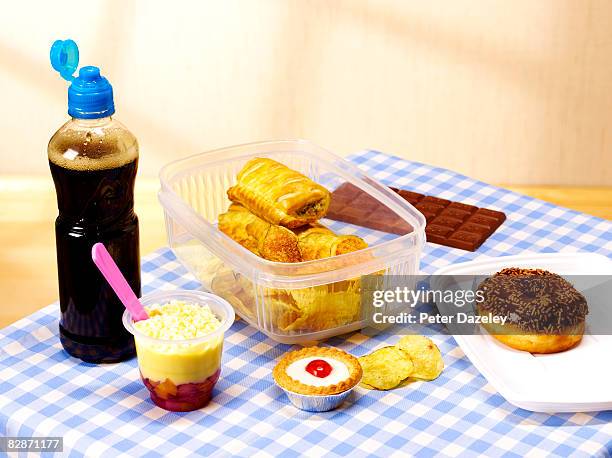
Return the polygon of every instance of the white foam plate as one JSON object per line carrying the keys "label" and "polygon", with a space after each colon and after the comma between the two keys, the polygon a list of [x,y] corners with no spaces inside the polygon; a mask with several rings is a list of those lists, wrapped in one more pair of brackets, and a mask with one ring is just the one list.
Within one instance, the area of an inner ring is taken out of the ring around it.
{"label": "white foam plate", "polygon": [[[454,335],[455,340],[473,364],[495,389],[510,403],[524,409],[540,412],[581,412],[612,410],[612,390],[610,385],[612,378],[612,335],[588,335],[589,320],[597,319],[590,313],[587,317],[585,335],[581,343],[573,349],[561,353],[546,355],[536,355],[512,349],[493,338],[482,329],[480,335]],[[495,258],[486,258],[445,267],[438,270],[435,275],[469,275],[492,274],[506,267],[542,268],[561,275],[612,275],[612,261],[604,256],[591,253],[558,253],[554,254],[527,254]],[[612,300],[610,310],[605,313],[612,313]],[[444,286],[434,285],[439,288]]]}

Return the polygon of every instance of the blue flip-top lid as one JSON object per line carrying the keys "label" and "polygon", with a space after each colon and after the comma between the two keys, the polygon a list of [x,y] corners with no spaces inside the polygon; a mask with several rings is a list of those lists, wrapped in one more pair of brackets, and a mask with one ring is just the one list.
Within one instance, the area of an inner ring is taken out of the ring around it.
{"label": "blue flip-top lid", "polygon": [[100,75],[100,68],[92,66],[86,66],[81,68],[77,77],[72,76],[79,64],[79,52],[77,44],[71,39],[55,41],[51,47],[50,56],[52,67],[66,80],[71,82],[68,92],[68,114],[73,117],[84,119],[95,119],[110,116],[115,112],[112,87],[108,80]]}

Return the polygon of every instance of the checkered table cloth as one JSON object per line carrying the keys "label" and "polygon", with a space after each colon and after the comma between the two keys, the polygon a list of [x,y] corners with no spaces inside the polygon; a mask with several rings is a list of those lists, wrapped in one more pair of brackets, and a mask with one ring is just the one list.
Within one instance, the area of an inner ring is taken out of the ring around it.
{"label": "checkered table cloth", "polygon": [[[277,358],[292,347],[274,342],[239,320],[226,335],[222,375],[212,402],[203,410],[187,413],[171,413],[155,407],[139,377],[136,361],[113,365],[90,365],[68,357],[58,340],[58,304],[54,304],[0,331],[0,436],[63,436],[66,456],[188,456],[199,455],[280,456],[397,455],[498,456],[609,456],[612,452],[612,412],[548,415],[519,409],[506,402],[476,370],[451,337],[433,329],[433,337],[444,357],[446,369],[437,380],[387,392],[357,389],[351,401],[334,411],[317,414],[302,412],[290,405],[281,391],[274,386],[270,372]],[[486,256],[501,256],[529,251],[540,252],[577,251],[598,252],[612,258],[612,223],[482,183],[450,171],[385,155],[371,150],[350,157],[364,171],[383,182],[444,198],[504,210],[509,219],[475,254],[427,243],[420,266],[425,273],[449,264]],[[159,289],[197,288],[200,284],[179,264],[170,250],[162,249],[143,259],[144,293]],[[370,339],[358,333],[333,339],[327,343],[359,355],[398,339],[385,333]]]}

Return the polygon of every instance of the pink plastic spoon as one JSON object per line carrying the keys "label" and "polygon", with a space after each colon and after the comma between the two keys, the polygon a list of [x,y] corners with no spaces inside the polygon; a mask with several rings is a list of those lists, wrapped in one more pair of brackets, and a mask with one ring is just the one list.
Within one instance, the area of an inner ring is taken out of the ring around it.
{"label": "pink plastic spoon", "polygon": [[110,285],[120,300],[128,311],[135,322],[149,318],[143,306],[140,302],[127,282],[125,278],[105,247],[102,243],[95,243],[92,248],[92,260]]}

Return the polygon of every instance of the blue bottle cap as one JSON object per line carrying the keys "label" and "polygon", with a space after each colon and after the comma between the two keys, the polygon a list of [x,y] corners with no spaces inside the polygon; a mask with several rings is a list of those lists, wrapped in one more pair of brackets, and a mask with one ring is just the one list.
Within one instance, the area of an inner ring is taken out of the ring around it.
{"label": "blue bottle cap", "polygon": [[100,75],[99,68],[91,66],[82,67],[79,71],[79,75],[75,78],[73,74],[78,65],[79,59],[78,45],[72,40],[56,40],[51,47],[50,56],[52,66],[65,79],[71,82],[68,92],[68,114],[74,118],[87,119],[95,119],[110,116],[115,112],[112,87],[108,80]]}
{"label": "blue bottle cap", "polygon": [[60,73],[61,76],[68,81],[72,81],[74,79],[72,75],[78,66],[79,58],[79,52],[77,44],[73,40],[67,39],[69,40],[56,40],[51,47],[50,56],[51,63],[53,68]]}

